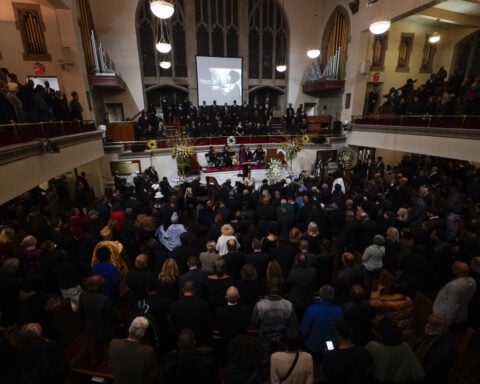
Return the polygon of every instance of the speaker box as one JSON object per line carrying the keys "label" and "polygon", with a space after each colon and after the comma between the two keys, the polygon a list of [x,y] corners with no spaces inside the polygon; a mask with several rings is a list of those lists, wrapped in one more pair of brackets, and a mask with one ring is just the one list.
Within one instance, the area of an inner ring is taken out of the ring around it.
{"label": "speaker box", "polygon": [[333,122],[333,133],[336,134],[341,134],[342,128],[342,122],[337,120]]}
{"label": "speaker box", "polygon": [[146,145],[143,143],[133,143],[131,146],[131,151],[134,152],[144,152],[146,148]]}

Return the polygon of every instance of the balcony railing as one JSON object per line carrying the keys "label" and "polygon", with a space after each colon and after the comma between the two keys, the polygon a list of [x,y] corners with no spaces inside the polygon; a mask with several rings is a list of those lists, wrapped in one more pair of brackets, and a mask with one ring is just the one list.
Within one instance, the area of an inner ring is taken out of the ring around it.
{"label": "balcony railing", "polygon": [[380,114],[366,116],[354,117],[352,123],[360,125],[376,125],[393,126],[416,127],[447,128],[472,129],[480,129],[480,115],[423,115],[419,116],[407,115]]}
{"label": "balcony railing", "polygon": [[42,140],[49,139],[76,134],[96,131],[97,127],[93,121],[52,121],[48,122],[43,122],[16,124],[0,125],[0,147],[11,145],[20,144],[38,140]]}

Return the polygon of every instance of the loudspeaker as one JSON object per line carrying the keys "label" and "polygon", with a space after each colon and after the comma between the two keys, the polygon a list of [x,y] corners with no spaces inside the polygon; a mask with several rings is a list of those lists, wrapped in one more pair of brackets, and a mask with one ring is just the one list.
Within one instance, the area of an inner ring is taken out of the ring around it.
{"label": "loudspeaker", "polygon": [[134,152],[144,152],[146,148],[146,145],[143,143],[133,143],[131,146],[131,151]]}
{"label": "loudspeaker", "polygon": [[342,132],[342,122],[337,120],[333,122],[333,133],[336,134],[341,134]]}

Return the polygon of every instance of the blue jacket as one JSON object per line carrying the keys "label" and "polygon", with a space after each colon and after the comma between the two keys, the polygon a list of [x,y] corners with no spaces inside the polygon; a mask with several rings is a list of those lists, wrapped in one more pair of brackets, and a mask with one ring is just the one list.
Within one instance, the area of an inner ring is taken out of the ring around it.
{"label": "blue jacket", "polygon": [[308,351],[316,353],[323,353],[326,348],[326,341],[331,340],[336,342],[334,327],[337,320],[343,317],[342,311],[339,306],[320,300],[308,307],[306,311],[303,319],[301,328],[305,346]]}

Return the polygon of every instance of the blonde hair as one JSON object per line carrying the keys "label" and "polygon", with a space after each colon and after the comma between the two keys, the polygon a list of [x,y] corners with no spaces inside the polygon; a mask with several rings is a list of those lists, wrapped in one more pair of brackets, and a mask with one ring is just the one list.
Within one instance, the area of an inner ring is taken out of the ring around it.
{"label": "blonde hair", "polygon": [[408,217],[408,210],[405,208],[399,208],[397,211],[397,217],[400,221],[405,222],[407,221]]}
{"label": "blonde hair", "polygon": [[292,227],[290,230],[289,235],[289,239],[291,242],[298,243],[300,242],[302,235],[301,231],[296,227]]}
{"label": "blonde hair", "polygon": [[216,250],[216,242],[214,241],[210,241],[206,244],[206,248],[207,252],[212,253],[214,253]]}
{"label": "blonde hair", "polygon": [[234,233],[234,228],[229,224],[224,224],[221,228],[221,234],[226,236],[233,235]]}
{"label": "blonde hair", "polygon": [[0,243],[4,243],[3,244],[12,242],[13,238],[15,234],[14,230],[10,227],[4,227],[0,233]]}
{"label": "blonde hair", "polygon": [[399,240],[399,232],[397,228],[393,227],[389,227],[386,232],[386,236],[388,239],[395,240],[395,241]]}
{"label": "blonde hair", "polygon": [[163,285],[167,285],[171,284],[178,278],[179,274],[179,270],[177,262],[172,258],[168,258],[164,263],[162,267],[162,269],[158,277],[159,282]]}
{"label": "blonde hair", "polygon": [[312,221],[308,225],[307,231],[307,235],[314,237],[318,236],[319,235],[319,231],[318,227],[316,223]]}

